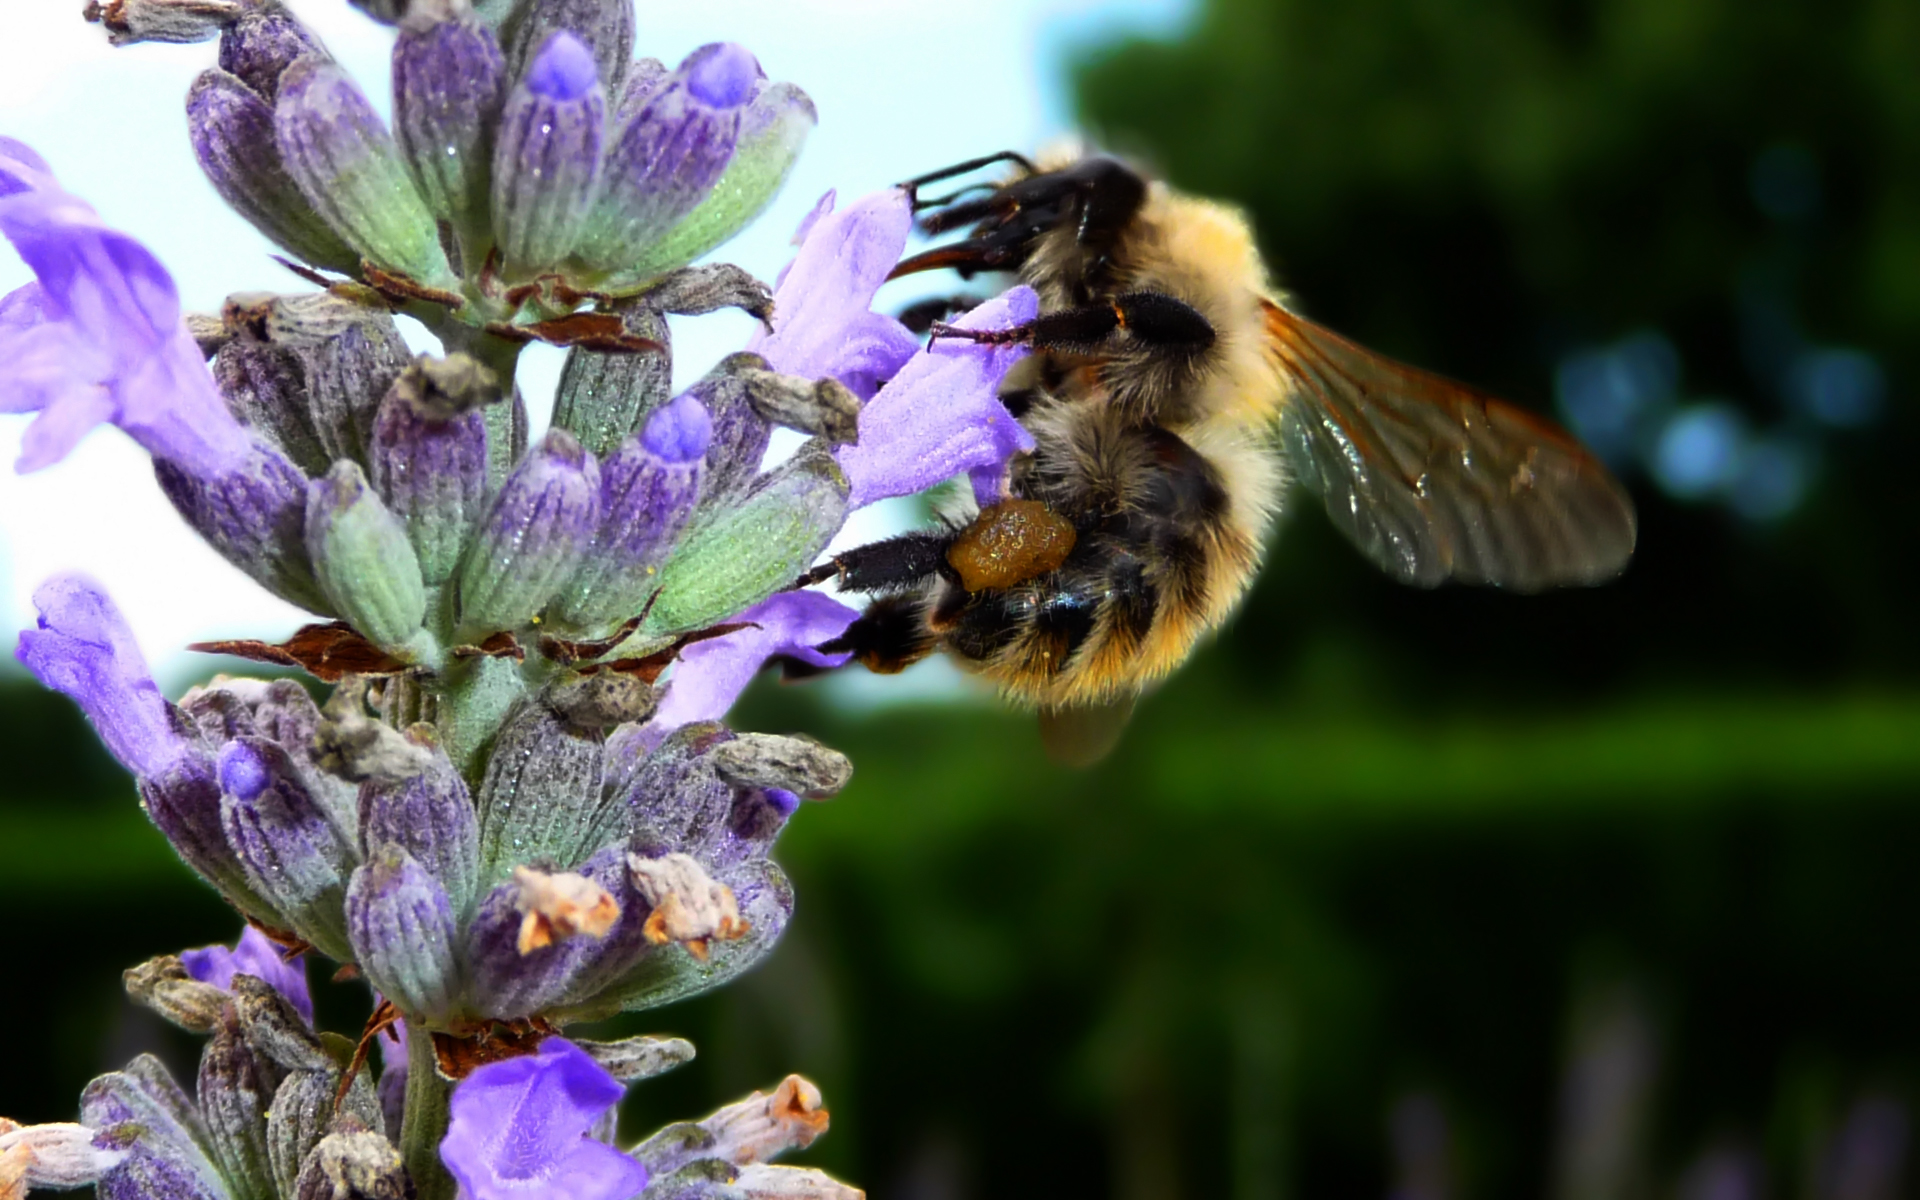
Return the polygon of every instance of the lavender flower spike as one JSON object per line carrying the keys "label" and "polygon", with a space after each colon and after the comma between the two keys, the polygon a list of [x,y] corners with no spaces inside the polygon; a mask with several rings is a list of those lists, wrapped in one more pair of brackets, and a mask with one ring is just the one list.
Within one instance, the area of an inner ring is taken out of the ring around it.
{"label": "lavender flower spike", "polygon": [[624,1088],[581,1049],[562,1038],[549,1038],[538,1053],[481,1066],[460,1083],[451,1100],[451,1124],[439,1150],[442,1159],[460,1185],[466,1200],[531,1200],[536,1196],[556,1200],[630,1200],[648,1184],[647,1168],[621,1152],[587,1136],[596,1119],[620,1100]]}
{"label": "lavender flower spike", "polygon": [[[891,189],[869,195],[840,210],[826,215],[810,214],[800,250],[775,290],[773,332],[758,331],[746,349],[763,356],[773,370],[806,378],[833,377],[867,400],[915,354],[918,340],[898,321],[871,311],[874,296],[902,255],[912,224],[911,204],[904,190]],[[862,441],[868,440],[863,416]]]}
{"label": "lavender flower spike", "polygon": [[[1010,367],[1028,352],[1025,346],[979,344],[952,339],[933,342],[910,361],[861,411],[859,443],[839,448],[835,456],[851,483],[850,507],[858,507],[888,497],[912,494],[964,472],[971,474],[977,499],[984,506],[1005,498],[1006,468],[1014,454],[1033,450],[1034,440],[998,400],[997,389]],[[1017,287],[973,309],[955,324],[961,329],[999,329],[1033,320],[1039,300],[1031,288]]]}
{"label": "lavender flower spike", "polygon": [[16,656],[44,685],[76,701],[118,762],[142,778],[160,775],[199,754],[186,735],[187,726],[160,693],[121,614],[100,587],[83,576],[69,575],[52,578],[35,591],[34,602],[40,614],[37,627],[22,632]]}
{"label": "lavender flower spike", "polygon": [[232,949],[218,945],[182,951],[178,957],[192,979],[230,992],[235,974],[247,974],[262,979],[289,1000],[310,1025],[313,1020],[313,1007],[303,959],[285,960],[277,947],[256,928],[248,926]]}
{"label": "lavender flower spike", "polygon": [[107,228],[85,202],[62,190],[39,156],[20,142],[0,137],[0,229],[38,278],[0,300],[0,359],[9,367],[0,382],[0,412],[40,412],[25,438],[19,470],[36,470],[61,460],[90,428],[104,421],[116,424],[153,454],[204,476],[243,468],[253,448],[252,439],[227,410],[183,321],[173,280],[151,252],[127,234]]}

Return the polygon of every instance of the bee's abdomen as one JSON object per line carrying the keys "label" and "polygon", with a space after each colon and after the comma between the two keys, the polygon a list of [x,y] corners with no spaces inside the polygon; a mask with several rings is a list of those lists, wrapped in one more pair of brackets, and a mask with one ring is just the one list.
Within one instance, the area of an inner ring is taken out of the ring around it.
{"label": "bee's abdomen", "polygon": [[[1054,484],[1047,501],[1084,526],[1082,539],[1061,567],[1016,587],[968,593],[949,585],[930,613],[933,630],[957,657],[1019,697],[1044,705],[1078,704],[1142,686],[1176,666],[1202,632],[1218,621],[1242,585],[1253,550],[1229,523],[1227,496],[1212,465],[1178,437],[1160,428],[1142,427],[1129,432],[1150,452],[1132,461],[1149,463],[1144,476],[1121,480],[1070,477]],[[1102,505],[1118,493],[1131,498],[1117,513]]]}

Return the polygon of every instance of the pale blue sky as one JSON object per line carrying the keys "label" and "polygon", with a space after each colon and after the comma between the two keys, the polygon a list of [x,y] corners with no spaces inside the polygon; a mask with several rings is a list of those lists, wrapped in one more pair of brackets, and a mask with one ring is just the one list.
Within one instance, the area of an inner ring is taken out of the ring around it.
{"label": "pale blue sky", "polygon": [[[948,162],[1003,148],[1029,148],[1065,132],[1067,112],[1060,67],[1072,44],[1129,30],[1165,31],[1178,27],[1189,0],[967,0],[947,6],[892,0],[712,0],[696,5],[640,0],[639,52],[673,62],[704,41],[736,40],[756,51],[771,77],[799,82],[816,99],[822,119],[788,188],[765,219],[720,254],[770,279],[790,254],[788,240],[800,217],[829,186],[846,198]],[[191,161],[181,101],[192,78],[214,60],[213,45],[109,48],[99,30],[79,20],[80,0],[7,0],[9,35],[0,45],[0,132],[29,142],[46,156],[69,189],[91,201],[107,221],[143,239],[173,271],[188,309],[214,310],[227,293],[251,289],[298,290],[298,283],[267,259],[269,243],[220,204]],[[149,658],[168,670],[188,641],[216,637],[284,637],[303,615],[263,593],[188,534],[159,495],[144,454],[114,430],[99,429],[64,464],[29,477],[10,472],[25,418],[0,416],[0,630],[15,630],[31,619],[30,592],[49,573],[79,568],[101,580],[122,603]],[[338,0],[290,0],[384,108],[389,34]],[[679,323],[675,331],[678,366],[689,377],[742,344],[750,331],[746,318],[722,316]],[[558,352],[543,352],[533,361],[528,398],[543,407],[558,371]],[[25,268],[0,245],[0,290],[26,281]],[[900,519],[897,512],[872,514],[847,535],[864,540]]]}

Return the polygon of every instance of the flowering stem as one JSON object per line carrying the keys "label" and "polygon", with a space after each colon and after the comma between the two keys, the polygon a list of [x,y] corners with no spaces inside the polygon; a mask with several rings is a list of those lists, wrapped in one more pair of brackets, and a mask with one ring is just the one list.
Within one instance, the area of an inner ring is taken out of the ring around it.
{"label": "flowering stem", "polygon": [[418,1023],[408,1025],[408,1072],[400,1147],[402,1158],[417,1190],[417,1200],[454,1200],[457,1187],[438,1154],[450,1120],[451,1083],[441,1077],[430,1032]]}

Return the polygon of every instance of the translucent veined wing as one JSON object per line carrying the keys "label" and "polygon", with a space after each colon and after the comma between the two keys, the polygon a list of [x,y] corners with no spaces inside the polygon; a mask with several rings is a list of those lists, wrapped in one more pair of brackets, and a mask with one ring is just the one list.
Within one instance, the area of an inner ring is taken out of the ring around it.
{"label": "translucent veined wing", "polygon": [[1590,453],[1557,426],[1478,391],[1380,356],[1271,302],[1265,302],[1266,329],[1273,358],[1294,385],[1282,418],[1282,435],[1294,469],[1324,500],[1331,519],[1376,565],[1405,583],[1431,587],[1450,580],[1526,591],[1602,582],[1622,570],[1635,547],[1637,519],[1625,490]]}
{"label": "translucent veined wing", "polygon": [[1050,760],[1069,767],[1084,768],[1101,761],[1116,747],[1135,708],[1137,696],[1126,694],[1101,703],[1063,708],[1042,708],[1039,713],[1039,725],[1043,746]]}

